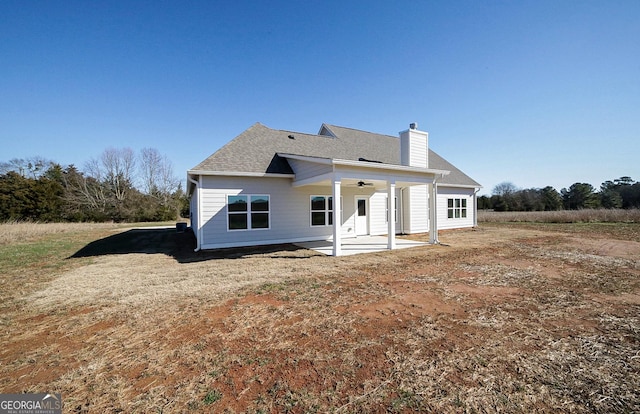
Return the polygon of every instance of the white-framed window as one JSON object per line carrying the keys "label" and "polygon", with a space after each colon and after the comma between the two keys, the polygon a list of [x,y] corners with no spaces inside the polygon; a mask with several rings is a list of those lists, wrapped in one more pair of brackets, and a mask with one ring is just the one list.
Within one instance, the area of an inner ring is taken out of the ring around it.
{"label": "white-framed window", "polygon": [[324,226],[333,225],[333,200],[332,196],[316,195],[312,195],[310,198],[310,222],[311,226]]}
{"label": "white-framed window", "polygon": [[[310,226],[329,226],[333,225],[333,197],[325,195],[310,195]],[[342,212],[342,203],[340,203],[340,211]]]}
{"label": "white-framed window", "polygon": [[[394,223],[397,223],[398,220],[397,197],[394,197]],[[385,200],[385,222],[388,222],[389,212],[388,210],[389,206],[388,202],[388,198],[386,199]]]}
{"label": "white-framed window", "polygon": [[243,195],[227,195],[227,222],[229,231],[248,230],[262,230],[270,228],[270,195]]}
{"label": "white-framed window", "polygon": [[449,219],[453,219],[466,218],[467,216],[467,198],[449,198],[447,204],[448,202],[447,216]]}

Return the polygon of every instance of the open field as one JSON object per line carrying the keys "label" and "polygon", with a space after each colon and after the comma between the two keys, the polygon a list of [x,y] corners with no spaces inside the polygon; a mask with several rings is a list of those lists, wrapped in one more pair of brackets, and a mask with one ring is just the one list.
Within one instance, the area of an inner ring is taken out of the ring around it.
{"label": "open field", "polygon": [[478,222],[526,222],[549,223],[593,223],[597,222],[604,223],[640,223],[640,209],[583,209],[581,210],[539,211],[519,211],[499,212],[487,210],[478,210]]}
{"label": "open field", "polygon": [[163,225],[171,226],[175,225],[175,222],[147,223],[128,224],[124,223],[46,223],[23,221],[11,221],[9,222],[0,223],[0,245],[9,244],[14,244],[22,242],[40,240],[48,236],[54,235],[61,236],[71,234],[85,233],[95,230],[109,230],[130,228],[131,226],[150,227],[155,227]]}
{"label": "open field", "polygon": [[193,253],[190,236],[170,230],[129,230],[118,225],[81,227],[60,233],[44,231],[16,242],[0,244],[0,392],[62,392],[66,412],[220,412],[237,413],[324,412],[345,413],[394,412],[640,412],[640,223],[526,224],[483,223],[476,229],[441,232],[442,245],[336,258],[289,246]]}

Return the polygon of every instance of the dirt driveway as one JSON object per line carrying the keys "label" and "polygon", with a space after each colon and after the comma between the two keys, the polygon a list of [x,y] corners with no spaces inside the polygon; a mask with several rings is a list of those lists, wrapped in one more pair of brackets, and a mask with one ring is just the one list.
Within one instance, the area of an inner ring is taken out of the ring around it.
{"label": "dirt driveway", "polygon": [[61,392],[67,412],[418,412],[625,412],[640,411],[640,239],[587,229],[580,233],[551,231],[544,227],[485,225],[473,230],[442,232],[442,245],[340,258],[332,258],[290,246],[193,254],[187,238],[168,231],[134,231],[116,233],[86,246],[68,259],[63,271],[52,273],[47,283],[5,294],[0,341],[0,391],[5,392]]}

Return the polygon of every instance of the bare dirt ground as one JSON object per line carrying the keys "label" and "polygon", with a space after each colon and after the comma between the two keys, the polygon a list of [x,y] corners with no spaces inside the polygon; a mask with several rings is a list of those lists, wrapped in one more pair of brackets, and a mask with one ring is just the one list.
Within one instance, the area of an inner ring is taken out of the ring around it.
{"label": "bare dirt ground", "polygon": [[385,412],[640,412],[640,226],[554,226],[485,224],[476,229],[440,233],[443,245],[336,258],[289,246],[193,254],[188,236],[169,231],[110,231],[67,257],[47,259],[61,264],[39,263],[7,268],[1,278],[0,333],[0,392],[60,392],[67,412],[226,412],[230,413]]}

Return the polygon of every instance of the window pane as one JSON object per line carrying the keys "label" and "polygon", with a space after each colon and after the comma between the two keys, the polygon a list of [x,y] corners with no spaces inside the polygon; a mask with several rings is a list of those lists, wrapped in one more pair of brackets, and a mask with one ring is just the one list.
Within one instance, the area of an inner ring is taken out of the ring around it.
{"label": "window pane", "polygon": [[325,225],[325,212],[312,212],[311,215],[311,224],[314,226],[321,225]]}
{"label": "window pane", "polygon": [[328,216],[328,223],[329,225],[333,225],[333,213],[334,212],[330,211],[327,216]]}
{"label": "window pane", "polygon": [[460,201],[462,200],[458,199],[455,199],[455,207],[458,207],[459,209],[460,205]]}
{"label": "window pane", "polygon": [[333,202],[332,197],[328,197],[328,210],[333,210]]}
{"label": "window pane", "polygon": [[462,218],[466,218],[467,216],[467,211],[466,209],[462,209],[461,213],[462,217]]}
{"label": "window pane", "polygon": [[453,218],[453,209],[448,209],[448,218]]}
{"label": "window pane", "polygon": [[455,218],[460,218],[460,211],[459,209],[455,209]]}
{"label": "window pane", "polygon": [[252,229],[267,228],[269,228],[269,214],[267,213],[252,213],[251,216],[251,220],[252,224],[251,225]]}
{"label": "window pane", "polygon": [[251,196],[251,210],[254,211],[269,211],[269,201],[267,196]]}
{"label": "window pane", "polygon": [[228,216],[229,224],[229,228],[230,230],[234,230],[247,229],[247,215],[246,213],[244,214],[229,214]]}
{"label": "window pane", "polygon": [[318,197],[312,197],[311,200],[311,210],[325,210],[325,198],[324,196],[320,196]]}
{"label": "window pane", "polygon": [[453,206],[453,199],[449,198],[448,201],[448,208],[453,208],[454,204]]}
{"label": "window pane", "polygon": [[463,199],[461,200],[462,202],[462,207],[465,208],[467,207],[467,199]]}
{"label": "window pane", "polygon": [[228,196],[228,211],[233,212],[243,212],[247,211],[247,196]]}

